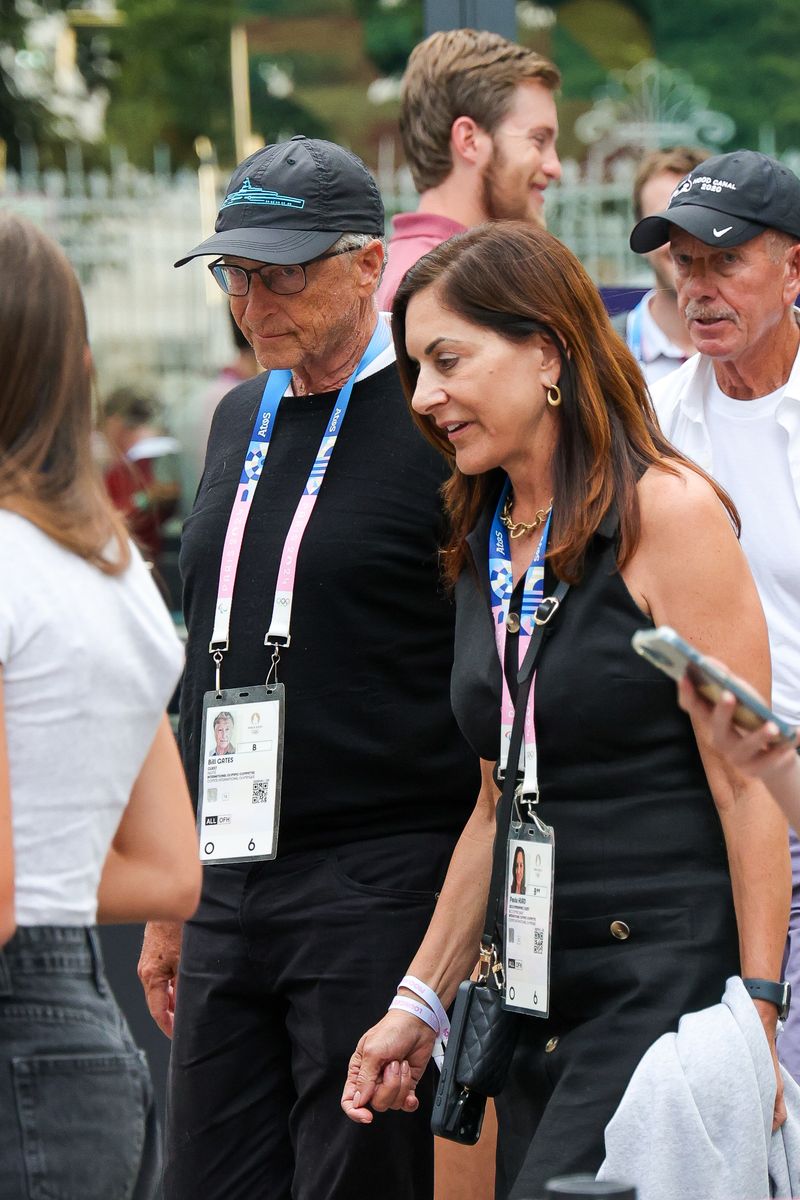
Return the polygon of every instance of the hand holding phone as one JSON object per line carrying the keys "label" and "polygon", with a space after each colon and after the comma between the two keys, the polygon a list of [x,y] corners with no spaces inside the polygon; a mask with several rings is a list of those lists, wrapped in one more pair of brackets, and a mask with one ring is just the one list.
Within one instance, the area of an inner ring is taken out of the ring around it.
{"label": "hand holding phone", "polygon": [[685,674],[701,696],[712,704],[717,704],[724,692],[730,692],[737,700],[731,719],[741,729],[747,731],[759,730],[768,721],[779,731],[776,740],[792,744],[795,740],[796,728],[776,715],[755,693],[722,666],[710,660],[668,626],[661,626],[655,629],[637,631],[632,638],[632,646],[639,654],[676,681],[681,680]]}

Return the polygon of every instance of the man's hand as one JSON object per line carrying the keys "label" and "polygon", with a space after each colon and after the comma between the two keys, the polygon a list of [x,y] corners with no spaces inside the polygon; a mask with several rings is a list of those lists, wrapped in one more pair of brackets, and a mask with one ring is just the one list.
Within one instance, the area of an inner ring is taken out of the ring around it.
{"label": "man's hand", "polygon": [[146,926],[138,967],[138,975],[143,987],[149,1011],[158,1026],[167,1037],[171,1038],[173,1033],[177,976],[183,926],[182,922],[149,922]]}
{"label": "man's hand", "polygon": [[414,1090],[430,1059],[435,1039],[434,1033],[423,1021],[412,1015],[393,1010],[362,1037],[350,1061],[348,1075],[341,1102],[345,1114],[356,1123],[369,1124],[373,1119],[372,1109],[376,1111],[391,1109],[414,1112],[420,1105]]}

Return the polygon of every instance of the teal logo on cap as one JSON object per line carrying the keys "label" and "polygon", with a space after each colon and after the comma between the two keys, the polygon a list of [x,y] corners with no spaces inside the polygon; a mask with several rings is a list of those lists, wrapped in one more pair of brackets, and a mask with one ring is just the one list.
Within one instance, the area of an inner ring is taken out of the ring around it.
{"label": "teal logo on cap", "polygon": [[255,204],[303,209],[305,205],[305,199],[283,195],[277,192],[253,186],[247,177],[240,189],[227,195],[222,205],[222,209],[240,204]]}

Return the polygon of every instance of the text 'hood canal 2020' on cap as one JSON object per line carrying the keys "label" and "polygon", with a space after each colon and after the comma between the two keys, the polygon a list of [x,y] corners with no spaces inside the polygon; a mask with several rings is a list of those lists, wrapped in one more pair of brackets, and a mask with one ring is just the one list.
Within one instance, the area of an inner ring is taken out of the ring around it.
{"label": "text 'hood canal 2020' on cap", "polygon": [[747,150],[740,150],[707,159],[686,176],[676,188],[665,211],[641,219],[631,232],[630,247],[637,253],[647,253],[670,241],[670,225],[677,226],[707,245],[717,245],[724,248],[739,245],[761,234],[767,229],[775,229],[800,239],[800,180],[784,164],[763,154]]}

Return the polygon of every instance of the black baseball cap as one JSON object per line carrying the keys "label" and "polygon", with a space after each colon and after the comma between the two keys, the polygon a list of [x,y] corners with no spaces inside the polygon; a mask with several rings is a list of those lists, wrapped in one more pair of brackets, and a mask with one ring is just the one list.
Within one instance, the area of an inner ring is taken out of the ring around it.
{"label": "black baseball cap", "polygon": [[198,256],[230,254],[276,264],[303,263],[327,251],[345,232],[364,232],[380,238],[384,233],[384,208],[375,180],[357,155],[329,141],[298,136],[260,149],[238,166],[232,176],[215,224],[216,232],[175,263],[176,268]]}
{"label": "black baseball cap", "polygon": [[774,158],[749,150],[737,151],[709,158],[693,170],[678,184],[665,211],[641,219],[630,234],[630,247],[637,253],[647,253],[670,241],[670,225],[677,226],[706,244],[727,247],[739,245],[770,229],[779,230],[800,239],[800,181],[794,173]]}

